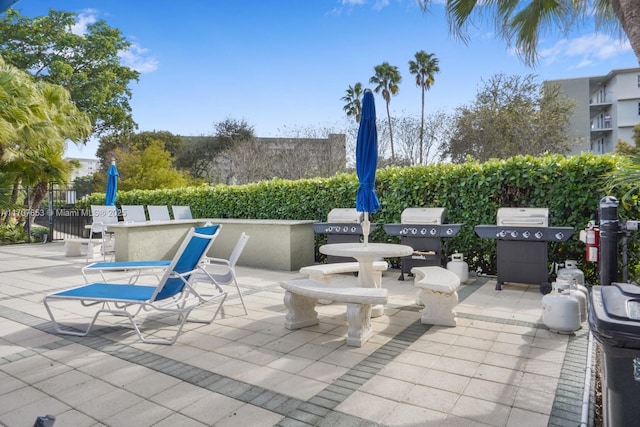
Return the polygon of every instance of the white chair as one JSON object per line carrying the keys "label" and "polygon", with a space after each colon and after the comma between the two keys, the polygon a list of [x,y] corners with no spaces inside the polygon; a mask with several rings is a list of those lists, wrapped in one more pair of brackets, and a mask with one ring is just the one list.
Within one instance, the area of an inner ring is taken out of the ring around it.
{"label": "white chair", "polygon": [[118,212],[115,206],[95,205],[91,205],[92,215],[92,223],[90,229],[88,257],[93,257],[93,252],[94,234],[100,233],[100,251],[105,261],[107,255],[113,256],[115,252],[115,242],[113,237],[113,233],[108,232],[108,226],[114,224],[118,224]]}
{"label": "white chair", "polygon": [[232,283],[236,284],[235,285],[246,315],[248,313],[245,302],[238,284],[235,272],[235,266],[249,238],[247,234],[243,232],[239,238],[228,260],[228,259],[205,257],[201,265],[201,274],[196,275],[194,281],[205,280],[210,280],[217,286],[227,285]]}
{"label": "white chair", "polygon": [[140,205],[122,205],[121,208],[124,222],[131,222],[135,223],[140,222],[147,222],[144,206]]}
{"label": "white chair", "polygon": [[149,214],[149,221],[170,221],[170,217],[167,205],[148,205],[147,210]]}
{"label": "white chair", "polygon": [[191,211],[189,206],[172,206],[172,209],[174,220],[189,219],[193,219]]}

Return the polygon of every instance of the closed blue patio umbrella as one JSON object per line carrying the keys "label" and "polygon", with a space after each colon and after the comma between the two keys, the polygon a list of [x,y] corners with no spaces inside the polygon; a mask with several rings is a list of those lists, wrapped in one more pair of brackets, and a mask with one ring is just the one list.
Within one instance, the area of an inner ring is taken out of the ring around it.
{"label": "closed blue patio umbrella", "polygon": [[117,190],[117,183],[119,174],[114,160],[113,159],[107,174],[106,196],[105,205],[115,205],[116,196]]}
{"label": "closed blue patio umbrella", "polygon": [[362,224],[364,239],[364,244],[368,245],[368,238],[370,230],[369,213],[374,213],[378,211],[380,207],[379,201],[375,191],[375,183],[378,155],[378,146],[375,105],[373,94],[370,89],[366,89],[363,96],[362,109],[357,138],[356,153],[356,170],[359,182],[356,198],[356,211],[364,213],[364,220]]}

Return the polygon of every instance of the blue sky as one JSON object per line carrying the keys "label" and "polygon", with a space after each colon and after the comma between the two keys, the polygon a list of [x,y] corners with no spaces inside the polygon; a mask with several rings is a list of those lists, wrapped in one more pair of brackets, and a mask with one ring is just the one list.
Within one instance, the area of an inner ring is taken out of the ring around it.
{"label": "blue sky", "polygon": [[[140,81],[131,85],[133,116],[141,131],[163,130],[182,135],[204,135],[214,133],[214,124],[227,118],[243,119],[254,126],[257,137],[290,136],[292,130],[330,128],[339,131],[347,126],[341,98],[349,85],[362,81],[366,88],[374,67],[385,61],[397,66],[403,77],[398,96],[391,98],[391,115],[420,115],[420,91],[408,69],[408,62],[419,49],[436,54],[441,70],[425,100],[427,113],[454,108],[472,102],[483,81],[495,74],[537,74],[544,80],[607,74],[612,69],[639,66],[629,44],[606,34],[596,34],[592,26],[579,27],[566,36],[560,32],[544,34],[539,46],[541,57],[537,68],[529,68],[494,33],[490,24],[479,23],[469,30],[470,40],[467,44],[450,36],[442,5],[434,2],[431,12],[423,14],[414,0],[58,0],[20,0],[14,7],[27,16],[45,16],[50,8],[78,13],[80,19],[74,31],[82,31],[84,23],[102,19],[111,27],[118,28],[133,45],[122,57],[125,64],[141,72]],[[73,157],[95,157],[96,141],[81,149],[70,146],[66,155]],[[386,118],[383,100],[376,96],[379,118]]]}

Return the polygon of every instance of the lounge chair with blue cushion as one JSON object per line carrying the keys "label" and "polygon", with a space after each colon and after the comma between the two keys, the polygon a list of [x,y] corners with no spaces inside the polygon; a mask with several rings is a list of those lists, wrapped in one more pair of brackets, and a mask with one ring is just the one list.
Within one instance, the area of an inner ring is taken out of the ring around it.
{"label": "lounge chair with blue cushion", "polygon": [[[112,261],[94,262],[82,267],[81,272],[86,282],[89,283],[90,279],[87,273],[100,273],[103,281],[107,282],[108,280],[105,274],[110,272],[123,273],[128,277],[127,283],[136,283],[140,276],[145,275],[154,275],[159,279],[161,278],[157,275],[170,266],[172,260],[166,259],[164,260],[148,260],[126,261]],[[222,229],[222,225],[216,224],[218,228],[218,232]],[[210,221],[204,225],[212,225]],[[203,259],[207,258],[206,255]]]}
{"label": "lounge chair with blue cushion", "polygon": [[[179,249],[157,284],[150,285],[113,283],[92,283],[50,294],[44,297],[44,305],[58,333],[77,336],[87,336],[101,312],[128,318],[141,341],[148,343],[169,345],[175,343],[187,320],[204,323],[211,323],[217,316],[225,301],[227,294],[221,287],[216,286],[217,292],[210,295],[201,295],[191,284],[191,276],[198,270],[200,262],[211,246],[219,231],[219,227],[215,225],[191,228]],[[178,318],[177,330],[174,336],[168,339],[150,338],[142,334],[139,323],[134,318],[142,311],[176,314]],[[68,304],[74,300],[85,306],[98,306],[98,309],[86,329],[82,330],[60,325],[54,316],[51,305],[58,302]],[[218,307],[210,320],[196,320],[188,318],[193,309],[207,302],[217,300]]]}

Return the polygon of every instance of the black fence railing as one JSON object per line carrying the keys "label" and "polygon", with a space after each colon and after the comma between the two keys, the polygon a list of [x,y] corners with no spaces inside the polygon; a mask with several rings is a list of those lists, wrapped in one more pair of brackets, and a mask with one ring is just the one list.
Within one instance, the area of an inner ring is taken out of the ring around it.
{"label": "black fence railing", "polygon": [[30,187],[14,189],[0,188],[0,218],[4,224],[20,224],[33,237],[33,225],[38,225],[47,228],[46,236],[47,241],[60,240],[71,237],[88,237],[89,231],[87,227],[92,221],[90,209],[77,209],[74,204],[92,192],[90,183],[81,186],[77,183],[69,186],[62,186],[55,184],[50,184],[46,192]]}

